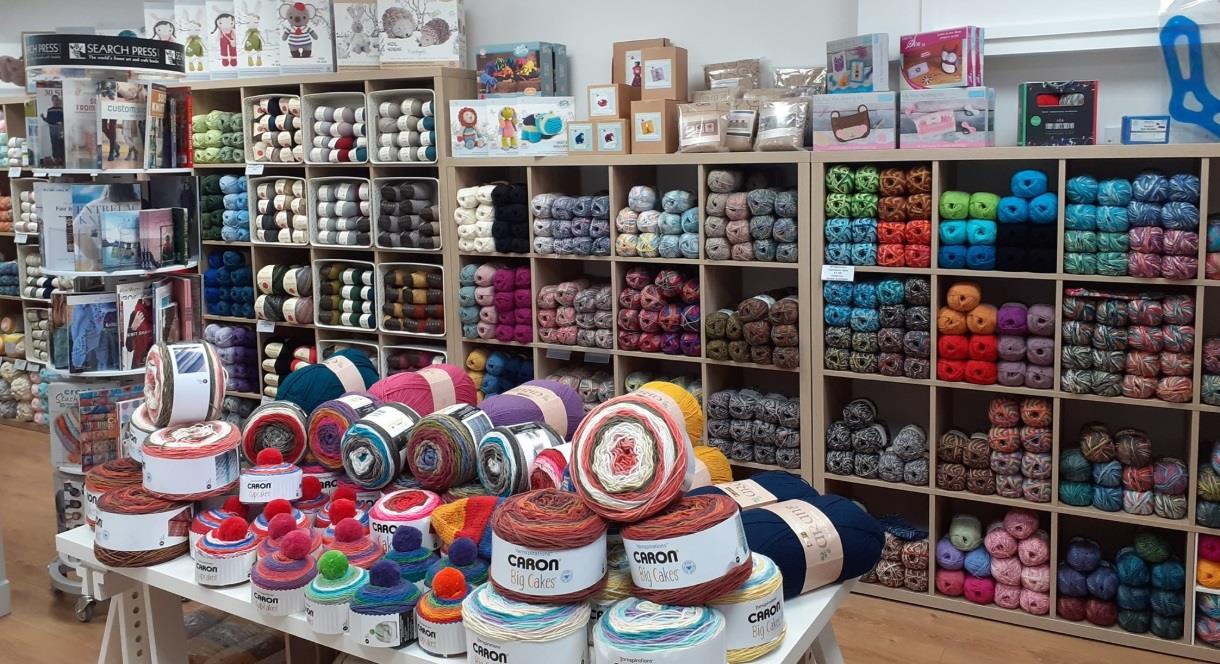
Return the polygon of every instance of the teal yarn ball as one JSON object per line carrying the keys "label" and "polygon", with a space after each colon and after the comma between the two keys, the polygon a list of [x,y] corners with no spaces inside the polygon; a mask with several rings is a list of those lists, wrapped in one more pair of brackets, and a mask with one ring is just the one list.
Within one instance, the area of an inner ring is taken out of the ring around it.
{"label": "teal yarn ball", "polygon": [[1095,202],[1097,198],[1098,186],[1097,180],[1091,176],[1087,175],[1071,177],[1067,182],[1065,194],[1068,201],[1072,203],[1083,204],[1090,204]]}
{"label": "teal yarn ball", "polygon": [[1183,616],[1185,610],[1184,593],[1180,591],[1156,590],[1152,590],[1150,594],[1150,605],[1154,614],[1171,618]]}
{"label": "teal yarn ball", "polygon": [[1125,631],[1135,634],[1143,634],[1149,631],[1152,619],[1152,615],[1150,611],[1128,610],[1120,610],[1118,614],[1118,625]]}
{"label": "teal yarn ball", "polygon": [[1169,543],[1164,536],[1151,532],[1143,532],[1136,535],[1133,543],[1133,547],[1137,555],[1145,561],[1152,564],[1160,563],[1166,561],[1171,553]]}
{"label": "teal yarn ball", "polygon": [[1116,597],[1117,603],[1120,609],[1130,611],[1147,611],[1150,607],[1150,590],[1144,586],[1132,586],[1123,584],[1119,586]]}
{"label": "teal yarn ball", "polygon": [[1117,512],[1121,510],[1123,505],[1123,490],[1119,487],[1110,487],[1094,485],[1092,491],[1092,505],[1097,509],[1108,512]]}
{"label": "teal yarn ball", "polygon": [[1060,454],[1059,461],[1059,477],[1061,481],[1074,482],[1090,482],[1092,465],[1078,448],[1069,448]]}
{"label": "teal yarn ball", "polygon": [[1068,481],[1061,481],[1059,484],[1059,497],[1060,501],[1066,504],[1079,507],[1085,507],[1092,504],[1093,496],[1093,489],[1092,484],[1088,482]]}
{"label": "teal yarn ball", "polygon": [[1212,593],[1197,593],[1197,605],[1198,611],[1209,618],[1216,620],[1220,620],[1220,595]]}
{"label": "teal yarn ball", "polygon": [[1113,460],[1102,463],[1096,463],[1092,465],[1092,470],[1091,474],[1093,483],[1105,487],[1120,487],[1123,467],[1121,463],[1116,460]]}
{"label": "teal yarn ball", "polygon": [[1167,561],[1153,565],[1151,569],[1151,584],[1155,589],[1171,591],[1185,589],[1185,569],[1183,563],[1177,560],[1167,560]]}
{"label": "teal yarn ball", "polygon": [[1181,638],[1184,630],[1184,621],[1180,616],[1176,617],[1168,617],[1156,614],[1154,610],[1151,620],[1150,631],[1155,635],[1163,639],[1172,640],[1177,640]]}
{"label": "teal yarn ball", "polygon": [[1116,557],[1115,567],[1120,583],[1124,585],[1141,587],[1149,585],[1150,580],[1150,569],[1148,564],[1138,555],[1133,547],[1125,547],[1119,551]]}
{"label": "teal yarn ball", "polygon": [[827,171],[826,178],[826,187],[828,192],[840,194],[849,194],[853,193],[854,179],[853,169],[849,166],[840,164],[832,167]]}
{"label": "teal yarn ball", "polygon": [[328,361],[343,358],[355,367],[363,386],[356,390],[347,389],[336,373],[325,362],[302,367],[289,374],[279,386],[276,399],[293,403],[301,407],[306,413],[310,413],[324,402],[338,398],[348,391],[365,391],[377,381],[379,377],[376,366],[362,351],[355,349],[344,349],[333,354]]}
{"label": "teal yarn ball", "polygon": [[1196,520],[1198,524],[1211,528],[1220,528],[1220,502],[1206,501],[1200,500],[1196,505]]}

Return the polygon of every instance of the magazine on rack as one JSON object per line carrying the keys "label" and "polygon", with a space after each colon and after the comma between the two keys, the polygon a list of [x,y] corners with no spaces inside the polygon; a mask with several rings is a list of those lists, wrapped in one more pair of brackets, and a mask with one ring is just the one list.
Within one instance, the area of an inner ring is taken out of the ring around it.
{"label": "magazine on rack", "polygon": [[121,369],[128,370],[143,367],[149,349],[155,344],[156,338],[155,332],[156,324],[153,302],[153,283],[141,281],[117,285],[118,305],[119,337],[121,344]]}
{"label": "magazine on rack", "polygon": [[142,269],[153,270],[172,265],[179,264],[175,228],[174,209],[168,208],[139,210],[139,236]]}
{"label": "magazine on rack", "polygon": [[107,272],[141,269],[140,210],[112,210],[101,213],[101,229],[100,233],[102,264],[102,269]]}
{"label": "magazine on rack", "polygon": [[[65,294],[56,293],[52,298],[53,349],[57,369],[66,369],[72,373],[115,371],[120,369],[117,293]],[[66,366],[59,363],[66,359]]]}
{"label": "magazine on rack", "polygon": [[63,79],[63,88],[64,168],[69,169],[92,170],[99,168],[98,135],[98,119],[96,105],[96,94],[97,84],[91,79]]}
{"label": "magazine on rack", "polygon": [[114,184],[110,185],[47,183],[35,183],[37,202],[43,223],[43,260],[45,269],[55,272],[100,272],[104,270],[102,241],[103,213],[117,211],[139,211],[142,203],[138,184]]}
{"label": "magazine on rack", "polygon": [[145,128],[147,123],[147,104],[148,84],[129,81],[103,80],[97,83],[96,99],[97,121],[97,149],[102,169],[144,169]]}

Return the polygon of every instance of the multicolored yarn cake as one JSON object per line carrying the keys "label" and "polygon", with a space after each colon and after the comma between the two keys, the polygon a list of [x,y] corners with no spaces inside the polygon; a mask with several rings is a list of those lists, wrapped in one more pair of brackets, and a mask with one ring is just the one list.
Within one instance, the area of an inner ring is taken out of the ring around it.
{"label": "multicolored yarn cake", "polygon": [[310,538],[304,531],[294,531],[284,536],[281,546],[274,554],[260,559],[251,572],[252,603],[258,611],[271,615],[289,615],[303,610],[305,589],[317,574],[316,562],[310,555]]}
{"label": "multicolored yarn cake", "polygon": [[418,529],[411,526],[399,526],[395,532],[392,541],[392,548],[385,553],[384,559],[396,564],[403,579],[416,583],[422,590],[425,586],[423,582],[426,575],[431,566],[441,560],[435,551],[422,546],[423,535]]}
{"label": "multicolored yarn cake", "polygon": [[270,556],[281,549],[284,537],[294,532],[302,532],[308,537],[310,555],[316,559],[322,552],[323,543],[320,532],[293,521],[290,514],[278,514],[272,518],[267,530],[266,536],[261,539],[258,548],[258,555],[260,559]]}
{"label": "multicolored yarn cake", "polygon": [[316,476],[304,475],[301,484],[301,498],[294,502],[294,506],[304,515],[308,518],[310,525],[313,525],[316,515],[328,504],[329,498],[322,490],[322,483]]}
{"label": "multicolored yarn cake", "polygon": [[458,570],[466,579],[469,584],[477,586],[487,582],[489,573],[488,564],[479,557],[473,540],[465,537],[457,537],[448,548],[447,555],[441,557],[430,566],[424,578],[424,585],[430,588],[436,575],[443,569],[450,568]]}
{"label": "multicolored yarn cake", "polygon": [[307,619],[315,631],[325,634],[336,634],[346,631],[350,602],[358,590],[368,583],[369,576],[366,570],[356,565],[351,565],[341,551],[331,551],[324,553],[317,562],[318,574],[305,590],[305,602]]}
{"label": "multicolored yarn cake", "polygon": [[427,652],[440,655],[454,655],[465,651],[464,635],[462,625],[462,602],[473,589],[460,572],[451,567],[440,571],[433,580],[433,587],[423,594],[416,607],[416,615],[419,627],[419,646]]}
{"label": "multicolored yarn cake", "polygon": [[269,533],[270,522],[276,515],[283,514],[289,515],[297,528],[307,528],[311,525],[309,517],[299,509],[293,507],[287,499],[276,499],[267,503],[261,512],[250,525],[251,531],[261,539],[267,537]]}
{"label": "multicolored yarn cake", "polygon": [[[220,526],[225,519],[234,516],[244,517],[247,511],[240,501],[237,496],[228,496],[222,506],[202,511],[198,513],[192,522],[190,536],[191,554],[193,555],[194,546],[205,534]],[[255,532],[256,538],[265,535],[265,526],[265,519],[262,533]]]}
{"label": "multicolored yarn cake", "polygon": [[397,567],[393,562],[383,560],[376,562],[369,571],[369,582],[357,590],[350,603],[349,635],[359,642],[372,647],[400,647],[416,637],[414,614],[415,607],[421,595],[415,584],[401,578]]}
{"label": "multicolored yarn cake", "polygon": [[195,563],[195,577],[197,584],[209,586],[226,586],[246,582],[250,577],[251,568],[256,562],[259,540],[249,529],[248,523],[239,516],[230,516],[191,546]]}
{"label": "multicolored yarn cake", "polygon": [[329,550],[338,551],[344,554],[350,564],[366,569],[382,557],[384,551],[379,543],[370,538],[366,527],[354,518],[345,518],[333,526],[333,539],[327,541],[323,534],[324,546]]}

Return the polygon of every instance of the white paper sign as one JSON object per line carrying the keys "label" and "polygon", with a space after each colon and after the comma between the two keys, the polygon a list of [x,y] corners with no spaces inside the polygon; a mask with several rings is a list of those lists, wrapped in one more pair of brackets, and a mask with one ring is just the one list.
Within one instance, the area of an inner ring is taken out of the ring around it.
{"label": "white paper sign", "polygon": [[822,280],[829,281],[854,281],[854,266],[830,265],[823,265],[821,275]]}

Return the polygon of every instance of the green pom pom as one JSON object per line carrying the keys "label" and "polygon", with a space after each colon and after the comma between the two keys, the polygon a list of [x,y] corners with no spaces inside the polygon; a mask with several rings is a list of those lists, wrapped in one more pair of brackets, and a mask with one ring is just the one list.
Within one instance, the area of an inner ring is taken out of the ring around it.
{"label": "green pom pom", "polygon": [[849,194],[853,193],[853,184],[854,176],[851,167],[844,165],[836,165],[828,170],[826,176],[826,187],[829,193],[845,194]]}
{"label": "green pom pom", "polygon": [[942,219],[953,220],[964,220],[969,216],[970,198],[970,194],[960,191],[947,191],[942,193],[939,204],[940,215]]}
{"label": "green pom pom", "polygon": [[978,192],[970,195],[968,209],[970,217],[980,219],[995,220],[997,216],[997,211],[1000,197],[994,193],[984,192]]}
{"label": "green pom pom", "polygon": [[854,184],[856,192],[867,193],[876,193],[879,188],[879,173],[876,167],[872,165],[866,165],[857,169],[854,176]]}
{"label": "green pom pom", "polygon": [[323,554],[318,561],[318,568],[323,577],[332,580],[342,578],[346,573],[349,567],[349,563],[345,555],[339,551],[332,550]]}

